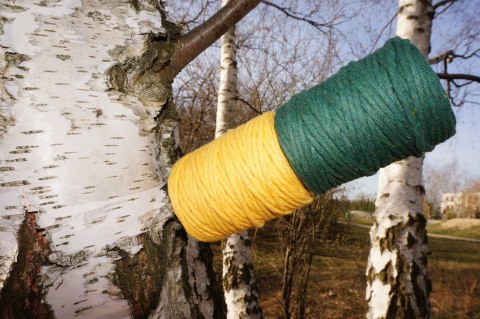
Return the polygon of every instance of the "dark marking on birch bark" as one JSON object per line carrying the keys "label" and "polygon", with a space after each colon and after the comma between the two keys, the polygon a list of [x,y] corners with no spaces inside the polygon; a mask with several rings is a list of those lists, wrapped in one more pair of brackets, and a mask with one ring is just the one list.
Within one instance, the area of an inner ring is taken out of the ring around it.
{"label": "dark marking on birch bark", "polygon": [[2,183],[0,183],[0,187],[16,187],[25,185],[29,185],[31,183],[26,180],[23,180],[19,181],[14,181]]}
{"label": "dark marking on birch bark", "polygon": [[0,294],[0,317],[6,319],[54,318],[53,312],[49,305],[44,301],[44,288],[42,283],[41,268],[42,264],[48,263],[48,257],[51,252],[46,235],[43,231],[37,229],[37,212],[26,212],[25,218],[18,232],[18,252],[17,261],[12,265],[12,269]]}
{"label": "dark marking on birch bark", "polygon": [[128,3],[134,8],[136,12],[139,12],[140,8],[139,0],[129,0]]}
{"label": "dark marking on birch bark", "polygon": [[[198,254],[198,260],[206,265],[207,275],[210,281],[209,290],[213,303],[214,309],[213,318],[217,319],[222,319],[226,317],[226,313],[227,311],[225,302],[223,296],[223,291],[222,291],[218,281],[216,279],[216,275],[213,266],[213,254],[211,249],[210,244],[202,242],[198,242],[199,249]],[[198,284],[204,285],[204,282],[197,282],[197,280],[194,280],[194,285],[192,288],[193,292],[191,293],[199,294],[198,288]],[[195,272],[191,275],[195,277]],[[190,237],[189,240],[193,240]]]}
{"label": "dark marking on birch bark", "polygon": [[16,158],[18,159],[6,160],[6,162],[24,162],[28,160],[25,158]]}
{"label": "dark marking on birch bark", "polygon": [[59,60],[65,61],[71,58],[71,56],[69,55],[56,55],[56,58],[61,59]]}
{"label": "dark marking on birch bark", "polygon": [[0,17],[0,36],[4,34],[4,30],[3,25],[6,21],[6,18],[4,17]]}
{"label": "dark marking on birch bark", "polygon": [[420,310],[420,314],[421,318],[425,318],[428,315],[429,303],[428,297],[429,299],[430,290],[427,290],[427,294],[425,296],[424,291],[420,285],[421,280],[416,280],[418,278],[426,280],[426,284],[427,288],[432,284],[429,278],[424,279],[424,275],[421,271],[423,265],[419,266],[415,261],[413,261],[412,268],[412,277],[414,278],[413,283],[414,289],[413,291],[415,295],[417,305],[419,310]]}
{"label": "dark marking on birch bark", "polygon": [[23,62],[26,61],[30,60],[30,58],[28,55],[11,52],[6,52],[5,55],[5,60],[8,62],[13,64],[17,66]]}
{"label": "dark marking on birch bark", "polygon": [[406,4],[400,7],[399,8],[399,13],[401,13],[404,9],[410,7],[408,6],[412,6],[412,4],[410,3],[408,4]]}
{"label": "dark marking on birch bark", "polygon": [[389,250],[393,247],[395,247],[395,241],[397,237],[397,233],[398,228],[394,227],[386,230],[386,236],[380,239],[379,242],[381,253],[382,253]]}
{"label": "dark marking on birch bark", "polygon": [[407,231],[407,248],[412,248],[415,244],[417,241],[417,239],[412,235],[413,234]]}
{"label": "dark marking on birch bark", "polygon": [[177,144],[175,138],[175,132],[178,122],[178,115],[170,96],[166,105],[162,108],[157,116],[156,115],[155,121],[157,125],[155,129],[155,139],[158,146],[155,150],[155,157],[158,163],[159,162],[165,163],[165,167],[157,167],[157,174],[160,180],[166,181],[169,173],[169,169],[182,155],[181,150]]}
{"label": "dark marking on birch bark", "polygon": [[143,249],[138,253],[132,257],[125,251],[117,247],[110,250],[117,252],[120,258],[114,262],[115,266],[115,272],[112,280],[114,284],[120,288],[122,294],[126,299],[131,307],[131,311],[133,318],[147,318],[150,313],[157,306],[166,269],[165,268],[164,251],[152,241],[147,234],[142,234],[137,237],[138,243],[143,245]]}
{"label": "dark marking on birch bark", "polygon": [[[427,263],[427,258],[423,251],[419,252],[423,244],[427,244],[426,230],[425,232],[426,220],[422,214],[417,214],[409,213],[407,221],[398,224],[386,230],[386,237],[379,239],[381,252],[387,251],[396,252],[397,256],[394,266],[390,261],[381,271],[374,273],[371,267],[367,275],[370,285],[376,278],[384,284],[390,285],[392,298],[388,306],[388,310],[385,319],[416,318],[429,318],[429,313],[430,305],[428,300],[431,290],[431,283],[426,273],[422,273],[422,269],[426,269]],[[407,248],[411,250],[413,255],[409,258],[398,246],[398,241],[403,237],[407,242]],[[394,276],[395,271],[398,275]],[[409,227],[410,231],[405,229]]]}
{"label": "dark marking on birch bark", "polygon": [[32,130],[28,131],[24,131],[20,133],[27,135],[36,134],[42,133],[45,131],[41,130]]}
{"label": "dark marking on birch bark", "polygon": [[425,188],[421,185],[416,185],[415,187],[414,185],[414,190],[417,192],[421,195],[425,195]]}
{"label": "dark marking on birch bark", "polygon": [[145,46],[146,48],[141,56],[128,58],[124,62],[116,64],[107,70],[108,80],[111,89],[137,96],[147,107],[156,104],[163,105],[171,95],[171,86],[173,79],[163,79],[159,78],[159,72],[171,63],[171,58],[174,51],[174,44],[171,33],[149,33],[145,40]]}
{"label": "dark marking on birch bark", "polygon": [[[192,292],[189,288],[187,273],[188,275],[187,264],[185,258],[185,249],[187,237],[183,229],[176,219],[173,217],[165,223],[162,229],[161,242],[158,243],[152,239],[148,233],[137,236],[138,243],[143,245],[143,249],[138,253],[132,257],[126,252],[118,247],[110,248],[109,253],[116,253],[120,258],[114,262],[115,266],[115,271],[112,282],[120,288],[122,294],[130,304],[133,318],[147,318],[152,311],[156,309],[162,290],[166,288],[165,285],[166,277],[169,276],[168,271],[175,268],[179,265],[185,269],[181,272],[182,276],[177,283],[179,286],[175,288],[171,287],[174,291],[179,292],[183,291],[187,301],[191,301]],[[184,306],[190,307],[191,318],[203,318],[197,305],[191,302]],[[168,309],[174,317],[185,312],[180,309]],[[171,301],[171,306],[176,307],[183,307],[179,304],[175,304],[175,301]]]}
{"label": "dark marking on birch bark", "polygon": [[229,257],[225,259],[224,264],[228,269],[229,276],[223,281],[224,288],[227,292],[233,289],[239,288],[239,283],[250,284],[252,277],[251,272],[252,270],[248,267],[244,267],[240,268],[235,265],[233,261],[234,257]]}
{"label": "dark marking on birch bark", "polygon": [[[251,264],[245,263],[241,263],[239,267],[235,261],[235,253],[231,256],[224,258],[224,268],[227,267],[226,275],[223,276],[223,289],[228,292],[233,289],[239,289],[241,285],[245,285],[249,287],[250,293],[245,294],[244,301],[247,306],[245,310],[246,313],[240,313],[238,318],[243,319],[249,318],[250,315],[256,315],[260,314],[262,318],[262,311],[259,306],[258,295],[258,288],[253,275],[253,268]],[[245,239],[242,235],[240,238],[245,246],[250,247],[251,243],[250,239]],[[230,249],[234,249],[234,245],[230,245]]]}

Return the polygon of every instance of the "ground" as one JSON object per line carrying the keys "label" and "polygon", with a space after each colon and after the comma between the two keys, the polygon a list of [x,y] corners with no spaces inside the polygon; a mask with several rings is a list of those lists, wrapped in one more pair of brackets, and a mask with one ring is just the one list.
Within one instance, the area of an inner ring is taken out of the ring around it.
{"label": "ground", "polygon": [[429,225],[428,230],[432,233],[443,235],[446,235],[462,237],[471,238],[480,240],[480,219],[462,219],[453,219],[436,224]]}
{"label": "ground", "polygon": [[[318,246],[313,263],[308,290],[307,318],[341,319],[346,318],[363,318],[366,312],[365,293],[365,272],[369,247],[368,229],[348,224],[337,224],[335,231],[335,236],[329,246]],[[429,257],[429,270],[433,285],[433,291],[431,297],[433,319],[457,318],[462,319],[480,319],[480,243],[476,243],[436,238],[430,238],[430,246],[432,253]],[[251,234],[255,238],[253,246],[254,265],[260,291],[261,305],[267,318],[282,318],[281,305],[281,289],[283,260],[272,228],[268,226]],[[217,265],[219,268],[219,258],[220,244],[213,247],[217,254]]]}
{"label": "ground", "polygon": [[[427,229],[430,234],[434,234],[450,236],[467,238],[480,240],[480,219],[462,218],[457,218],[445,221],[435,220],[428,220]],[[349,221],[356,224],[367,225],[372,225],[373,221],[370,213],[361,211],[350,211]]]}

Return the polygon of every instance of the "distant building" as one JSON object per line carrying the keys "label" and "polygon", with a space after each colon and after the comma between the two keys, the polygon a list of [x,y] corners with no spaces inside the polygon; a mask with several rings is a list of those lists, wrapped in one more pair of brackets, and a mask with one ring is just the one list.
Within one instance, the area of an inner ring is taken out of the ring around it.
{"label": "distant building", "polygon": [[464,193],[446,193],[442,194],[441,205],[441,213],[443,219],[460,218],[480,218],[480,192],[466,192]]}

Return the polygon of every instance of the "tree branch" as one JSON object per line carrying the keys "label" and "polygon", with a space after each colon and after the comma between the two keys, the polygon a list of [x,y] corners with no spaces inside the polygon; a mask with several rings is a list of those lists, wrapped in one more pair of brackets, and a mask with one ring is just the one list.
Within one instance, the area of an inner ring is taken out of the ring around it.
{"label": "tree branch", "polygon": [[[432,6],[434,17],[435,18],[447,11],[455,2],[460,1],[458,0],[444,0],[440,1],[436,4]],[[436,10],[438,9],[442,7],[442,6],[446,6],[442,9],[440,10]]]}
{"label": "tree branch", "polygon": [[430,65],[437,64],[450,57],[455,54],[452,50],[448,50],[433,57],[429,59],[429,63],[432,64]]}
{"label": "tree branch", "polygon": [[[474,82],[480,83],[480,76],[471,75],[467,74],[449,74],[445,69],[444,73],[437,73],[440,79],[443,79],[447,81],[447,93],[452,105],[456,106],[460,106],[467,101],[464,96],[460,98],[460,101],[458,101],[458,96],[459,94],[457,90],[468,85]],[[461,83],[456,83],[457,80],[464,81]],[[444,64],[446,65],[446,60],[444,60]],[[456,90],[453,89],[455,86]]]}
{"label": "tree branch", "polygon": [[445,5],[449,5],[454,3],[455,2],[460,1],[458,0],[442,0],[438,2],[432,6],[433,10],[435,11],[439,8]]}
{"label": "tree branch", "polygon": [[399,10],[397,10],[393,16],[391,18],[383,27],[377,35],[374,41],[373,40],[372,49],[371,47],[370,53],[373,52],[374,49],[378,41],[383,33],[387,28],[390,24],[391,25],[397,16],[399,12]]}
{"label": "tree branch", "polygon": [[441,73],[437,73],[438,77],[441,79],[448,80],[446,81],[463,80],[472,82],[476,82],[480,83],[480,76],[478,76],[467,74],[457,74]]}
{"label": "tree branch", "polygon": [[316,21],[310,19],[306,16],[301,16],[297,13],[288,8],[282,7],[276,4],[266,0],[261,0],[261,2],[268,6],[270,6],[280,11],[286,15],[288,17],[297,20],[305,22],[316,28],[318,30],[323,33],[327,33],[321,28],[331,28],[333,24],[324,23],[320,23]]}
{"label": "tree branch", "polygon": [[429,59],[429,63],[432,64],[436,64],[441,62],[445,60],[449,63],[453,61],[456,58],[464,59],[468,59],[474,57],[480,57],[480,48],[479,48],[468,54],[467,55],[468,51],[466,53],[462,54],[458,54],[453,51],[454,50],[449,50],[439,54],[433,58]]}
{"label": "tree branch", "polygon": [[175,45],[175,51],[170,65],[164,70],[169,77],[173,78],[190,62],[222,36],[229,28],[237,23],[259,4],[260,0],[238,0],[236,1],[230,1],[205,22],[191,31],[179,38]]}
{"label": "tree branch", "polygon": [[469,74],[454,74],[448,72],[448,65],[453,62],[455,58],[465,59],[469,59],[475,57],[479,57],[480,49],[477,49],[472,52],[468,52],[469,50],[463,54],[458,54],[451,50],[446,51],[437,55],[429,60],[429,64],[435,64],[443,62],[443,72],[437,74],[440,79],[446,80],[447,88],[447,93],[452,105],[456,106],[460,106],[466,101],[464,97],[458,101],[458,89],[466,86],[474,82],[480,83],[480,76]]}
{"label": "tree branch", "polygon": [[258,110],[254,107],[247,101],[239,97],[237,97],[236,100],[241,102],[245,104],[251,109],[258,114],[263,114],[263,112]]}
{"label": "tree branch", "polygon": [[[187,16],[189,12],[186,13],[184,17],[180,20],[179,25],[188,27],[191,23],[196,23],[207,10],[208,7],[214,3],[214,1],[212,0],[207,0],[205,3],[200,9],[194,16],[187,20]],[[190,0],[191,7],[192,7],[195,0]]]}

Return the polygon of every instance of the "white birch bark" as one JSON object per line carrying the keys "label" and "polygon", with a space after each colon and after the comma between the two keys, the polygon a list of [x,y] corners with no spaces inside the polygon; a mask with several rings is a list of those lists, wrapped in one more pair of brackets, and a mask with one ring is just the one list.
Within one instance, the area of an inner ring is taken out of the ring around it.
{"label": "white birch bark", "polygon": [[[215,139],[224,134],[228,129],[233,127],[233,118],[235,111],[237,92],[237,63],[236,58],[235,27],[231,27],[221,38],[220,75],[220,81],[216,117]],[[222,5],[227,4],[229,0],[222,0]]]}
{"label": "white birch bark", "polygon": [[[258,291],[253,271],[251,252],[251,243],[247,231],[229,236],[224,242],[223,255],[223,263],[222,280],[228,319],[247,318],[262,318],[262,312],[258,304]],[[237,95],[237,69],[235,35],[235,27],[231,27],[221,38],[220,81],[216,118],[216,124],[215,137],[218,138],[234,125],[233,121]],[[222,5],[227,4],[229,0],[222,0]]]}
{"label": "white birch bark", "polygon": [[[370,231],[371,245],[367,269],[368,280],[366,297],[368,301],[369,309],[366,318],[430,318],[430,306],[428,298],[431,290],[431,285],[427,275],[427,259],[428,249],[425,229],[426,221],[422,213],[422,207],[425,190],[422,185],[422,168],[423,158],[410,158],[396,162],[380,170],[378,190],[374,218],[375,222]],[[403,38],[408,39],[419,48],[427,58],[430,48],[430,40],[433,12],[430,0],[400,0],[397,27],[397,35]]]}
{"label": "white birch bark", "polygon": [[[174,144],[174,121],[161,124],[154,133],[155,118],[161,111],[163,103],[148,103],[148,99],[118,92],[109,88],[107,71],[114,65],[133,61],[145,51],[148,35],[164,31],[157,9],[148,2],[73,0],[54,1],[0,0],[0,104],[0,289],[5,291],[11,273],[22,260],[17,260],[24,238],[25,229],[30,229],[45,258],[38,266],[38,273],[30,274],[39,278],[39,304],[48,304],[45,317],[70,318],[130,318],[139,307],[156,307],[150,318],[191,317],[214,318],[213,299],[208,293],[211,284],[205,274],[208,270],[199,255],[198,244],[190,245],[186,259],[184,234],[175,222],[164,187],[173,156],[161,151],[163,144]],[[126,281],[133,278],[146,287],[144,299],[158,298],[146,305],[138,305],[133,283]],[[123,263],[126,269],[131,266],[149,266],[150,273],[122,273],[118,269]],[[142,235],[151,232],[151,241]],[[202,280],[201,285],[196,285],[196,279]],[[2,298],[14,297],[3,293]]]}
{"label": "white birch bark", "polygon": [[222,280],[227,311],[227,319],[263,318],[263,314],[258,301],[258,289],[254,275],[251,252],[251,242],[246,231],[232,235],[225,240],[223,251],[223,267]]}

